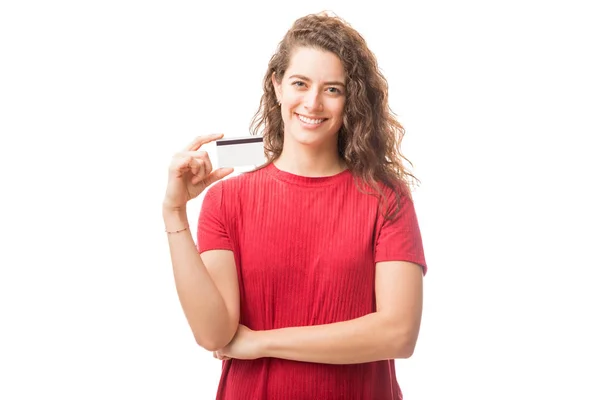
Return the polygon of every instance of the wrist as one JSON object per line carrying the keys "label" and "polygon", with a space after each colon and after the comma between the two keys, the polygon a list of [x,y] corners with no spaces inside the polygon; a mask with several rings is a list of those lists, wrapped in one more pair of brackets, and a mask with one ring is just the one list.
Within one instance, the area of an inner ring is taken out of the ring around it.
{"label": "wrist", "polygon": [[166,231],[177,231],[189,226],[188,220],[187,213],[185,209],[175,209],[168,207],[163,206],[162,213]]}
{"label": "wrist", "polygon": [[270,336],[269,331],[255,331],[255,342],[257,347],[256,349],[258,358],[272,357],[270,349]]}

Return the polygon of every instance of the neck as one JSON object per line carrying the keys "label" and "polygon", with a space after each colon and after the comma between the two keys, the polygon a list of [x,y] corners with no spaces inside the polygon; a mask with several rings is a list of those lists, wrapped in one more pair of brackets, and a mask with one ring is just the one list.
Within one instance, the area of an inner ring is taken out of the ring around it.
{"label": "neck", "polygon": [[337,152],[337,147],[330,149],[309,149],[301,145],[292,148],[284,144],[281,155],[274,161],[275,166],[280,170],[297,175],[308,177],[322,177],[335,175],[345,170],[346,166],[344,162],[339,156]]}

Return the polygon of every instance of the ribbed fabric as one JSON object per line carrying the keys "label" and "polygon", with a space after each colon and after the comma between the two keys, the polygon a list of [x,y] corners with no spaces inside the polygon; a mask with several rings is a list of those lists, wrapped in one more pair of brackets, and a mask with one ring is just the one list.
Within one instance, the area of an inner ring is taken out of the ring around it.
{"label": "ribbed fabric", "polygon": [[[399,260],[411,261],[422,266],[425,274],[426,266],[418,223],[412,201],[404,196],[398,217],[392,221],[384,220],[376,197],[358,192],[352,174],[347,170],[331,177],[308,178],[284,172],[271,164],[263,169],[220,181],[208,189],[202,204],[198,226],[198,251],[224,249],[233,250],[239,278],[241,323],[254,330],[267,330],[295,326],[319,325],[354,319],[375,311],[374,279],[376,262]],[[402,394],[396,379],[393,360],[351,365],[335,365],[300,362],[270,358],[224,361],[217,400],[338,400],[401,400]],[[389,205],[394,206],[392,191],[388,189]]]}

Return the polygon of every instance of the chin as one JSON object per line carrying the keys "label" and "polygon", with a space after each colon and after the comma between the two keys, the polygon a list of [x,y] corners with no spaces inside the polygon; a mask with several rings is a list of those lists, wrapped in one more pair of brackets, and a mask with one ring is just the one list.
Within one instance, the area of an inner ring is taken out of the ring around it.
{"label": "chin", "polygon": [[331,140],[337,141],[337,138],[335,134],[320,133],[301,130],[302,129],[294,129],[289,135],[292,141],[305,146],[320,146]]}
{"label": "chin", "polygon": [[291,139],[295,142],[306,146],[317,145],[322,141],[317,137],[310,137],[310,135],[305,134],[301,132],[292,132],[290,135]]}

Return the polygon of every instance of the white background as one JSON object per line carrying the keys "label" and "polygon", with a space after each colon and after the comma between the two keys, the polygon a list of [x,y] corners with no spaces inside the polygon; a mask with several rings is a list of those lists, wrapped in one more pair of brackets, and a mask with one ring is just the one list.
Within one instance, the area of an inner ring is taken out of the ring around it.
{"label": "white background", "polygon": [[[598,327],[599,214],[597,137],[600,133],[599,24],[590,1],[410,1],[397,3],[332,1],[217,3],[182,1],[3,1],[0,10],[0,158],[1,189],[0,314],[0,399],[214,399],[221,364],[195,345],[176,297],[161,211],[169,157],[199,134],[222,132],[229,136],[248,135],[249,122],[258,106],[263,75],[277,43],[296,18],[328,8],[347,20],[364,35],[389,80],[391,105],[406,129],[403,151],[414,164],[413,170],[422,183],[414,194],[429,266],[425,282],[425,305],[420,338],[413,358],[397,361],[398,379],[407,400],[458,399],[600,399]],[[190,224],[195,224],[201,199],[189,203]]]}

